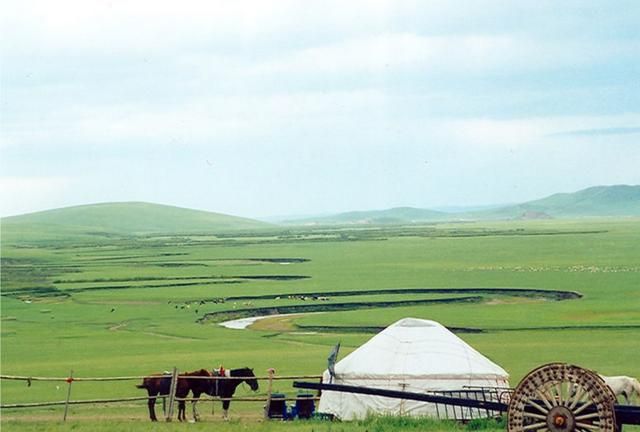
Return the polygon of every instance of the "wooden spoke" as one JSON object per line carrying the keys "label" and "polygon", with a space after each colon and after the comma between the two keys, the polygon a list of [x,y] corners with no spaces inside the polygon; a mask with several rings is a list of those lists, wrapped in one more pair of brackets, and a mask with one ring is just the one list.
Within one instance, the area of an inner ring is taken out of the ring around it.
{"label": "wooden spoke", "polygon": [[[577,421],[586,420],[588,419],[599,418],[599,414],[597,412],[595,413],[587,414],[580,416],[576,416],[575,419]],[[575,413],[574,414],[575,416]]]}
{"label": "wooden spoke", "polygon": [[553,388],[555,393],[554,398],[555,401],[557,406],[562,405],[563,405],[564,400],[563,399],[563,393],[562,389],[563,385],[563,382],[558,382],[560,383],[555,384]]}
{"label": "wooden spoke", "polygon": [[570,402],[572,399],[573,395],[574,383],[569,381],[563,383],[564,390],[563,395],[564,393],[563,401],[562,405],[567,406]]}
{"label": "wooden spoke", "polygon": [[535,402],[533,400],[529,400],[528,403],[531,406],[535,408],[542,413],[546,415],[549,411],[550,410],[546,409]]}
{"label": "wooden spoke", "polygon": [[523,415],[526,417],[528,417],[546,421],[547,417],[548,416],[544,415],[528,412],[525,412]]}
{"label": "wooden spoke", "polygon": [[547,396],[540,391],[539,390],[535,392],[540,398],[545,405],[549,410],[553,408],[553,406],[548,399],[548,396]]}
{"label": "wooden spoke", "polygon": [[576,392],[573,398],[573,401],[568,405],[569,409],[573,409],[580,401],[581,400],[584,393],[584,390],[582,386],[577,386]]}
{"label": "wooden spoke", "polygon": [[557,396],[555,394],[555,386],[550,387],[552,388],[547,389],[544,393],[547,397],[552,406],[557,406],[558,404]]}
{"label": "wooden spoke", "polygon": [[558,398],[555,384],[551,385],[545,393],[548,396],[549,400],[553,406],[557,406],[558,404]]}
{"label": "wooden spoke", "polygon": [[546,427],[546,420],[545,422],[533,423],[535,424],[528,425],[523,427],[522,430],[539,430]]}
{"label": "wooden spoke", "polygon": [[590,431],[599,431],[601,430],[600,426],[593,425],[585,423],[579,422],[577,422],[576,425],[577,427],[582,428],[588,429]]}
{"label": "wooden spoke", "polygon": [[587,407],[595,405],[592,403],[594,402],[588,401],[574,411],[573,412],[574,415],[576,415],[585,410]]}

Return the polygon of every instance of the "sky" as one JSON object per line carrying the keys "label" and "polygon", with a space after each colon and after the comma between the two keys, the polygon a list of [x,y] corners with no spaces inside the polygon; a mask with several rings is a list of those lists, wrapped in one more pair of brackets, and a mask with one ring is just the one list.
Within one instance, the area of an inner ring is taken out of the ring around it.
{"label": "sky", "polygon": [[0,27],[0,215],[7,216],[61,207],[103,202],[144,201],[250,217],[323,214],[404,206],[427,208],[515,203],[598,185],[640,184],[640,1],[438,1],[368,0],[248,1],[24,0],[3,3]]}

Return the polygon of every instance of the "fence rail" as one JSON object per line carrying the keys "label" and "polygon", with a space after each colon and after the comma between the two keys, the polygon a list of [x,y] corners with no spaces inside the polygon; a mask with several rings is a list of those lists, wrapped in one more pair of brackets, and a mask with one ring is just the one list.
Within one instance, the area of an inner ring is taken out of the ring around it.
{"label": "fence rail", "polygon": [[[150,396],[124,397],[104,399],[70,400],[72,384],[78,382],[93,382],[126,381],[139,380],[150,377],[158,377],[158,375],[144,375],[109,377],[73,377],[73,370],[68,377],[48,377],[34,376],[0,375],[0,380],[26,381],[30,387],[33,382],[64,382],[68,384],[67,399],[63,401],[57,401],[26,403],[0,404],[0,409],[34,408],[56,406],[65,406],[63,420],[66,420],[68,409],[70,405],[105,404],[155,400],[163,398],[169,398],[169,415],[166,421],[171,421],[173,403],[181,401],[218,401],[251,402],[266,402],[265,413],[268,411],[268,407],[272,400],[272,382],[279,380],[320,379],[322,375],[303,375],[277,376],[274,369],[268,369],[269,374],[265,376],[237,377],[215,376],[210,377],[192,376],[186,376],[180,375],[175,368],[173,373],[163,375],[172,379],[172,388],[175,388],[175,380],[180,379],[203,379],[207,380],[230,379],[255,379],[269,382],[268,390],[266,396],[260,397],[238,397],[230,398],[210,397],[206,396],[198,399],[194,398],[177,398],[174,391],[164,395]],[[277,401],[319,400],[319,397],[300,396],[302,397],[278,397]]]}
{"label": "fence rail", "polygon": [[[38,381],[46,381],[69,382],[69,380],[76,382],[105,381],[114,381],[137,380],[153,377],[158,377],[158,375],[145,375],[135,376],[113,377],[39,377],[3,375],[0,375],[0,380]],[[184,376],[180,375],[180,379],[203,379],[207,380],[230,379],[251,379],[264,380],[273,379],[274,381],[279,380],[315,379],[320,379],[322,375],[310,375],[274,376],[273,377],[265,376],[230,377],[222,376],[203,377],[201,376]],[[170,371],[167,376],[171,375]]]}
{"label": "fence rail", "polygon": [[[280,393],[273,393],[273,382],[279,380],[320,379],[321,375],[303,375],[277,376],[274,369],[269,369],[266,376],[237,377],[215,376],[192,376],[180,375],[176,367],[172,371],[164,374],[109,377],[75,377],[72,370],[68,377],[40,377],[28,376],[0,375],[0,380],[26,381],[30,387],[34,381],[51,382],[64,382],[68,384],[66,400],[45,402],[0,404],[0,409],[34,408],[56,406],[64,406],[64,413],[63,420],[66,420],[69,406],[76,405],[99,404],[112,404],[163,399],[169,402],[165,419],[170,422],[177,402],[198,401],[208,402],[221,401],[252,402],[264,402],[264,414],[265,418],[271,417],[270,407],[282,407],[284,402],[298,401],[319,401],[319,396],[301,395],[294,397],[287,397]],[[466,386],[462,390],[430,392],[427,396],[432,399],[442,398],[443,402],[435,402],[436,416],[441,419],[462,420],[492,416],[499,413],[501,409],[497,409],[492,405],[503,405],[509,401],[511,389]],[[134,380],[140,380],[149,377],[171,379],[170,393],[164,395],[127,397],[103,399],[71,400],[71,392],[72,384],[76,382],[100,382]],[[268,382],[266,394],[256,397],[234,397],[230,398],[212,397],[204,394],[202,398],[176,397],[175,392],[176,385],[179,379],[203,379],[207,380],[230,379],[253,379]],[[468,404],[476,403],[481,405],[472,407],[458,407],[450,404],[451,398],[467,401]],[[320,388],[323,384],[308,383],[307,389]],[[294,383],[294,387],[300,387]]]}
{"label": "fence rail", "polygon": [[[141,397],[134,397],[111,399],[96,399],[86,400],[68,401],[69,405],[91,404],[112,403],[138,401],[146,401],[149,399],[159,399],[169,397],[169,395],[158,395],[149,397],[145,396]],[[194,398],[177,398],[176,396],[175,401],[197,401],[210,402],[232,400],[235,402],[266,402],[270,399],[266,397],[250,397],[228,398],[224,398],[202,397],[198,399]],[[1,404],[0,408],[6,409],[15,408],[28,408],[67,405],[67,401],[54,401],[50,402],[27,403],[11,404]],[[277,398],[278,400],[283,401],[312,400],[317,401],[321,399],[318,397],[311,397],[302,396],[298,397],[293,397]]]}
{"label": "fence rail", "polygon": [[47,402],[29,403],[7,404],[0,405],[0,408],[6,409],[11,408],[23,408],[42,407],[62,405],[96,404],[101,403],[112,403],[121,402],[138,401],[152,399],[157,399],[169,396],[167,395],[157,395],[159,396],[146,397],[148,396],[140,397],[133,397],[113,399],[93,399],[89,400],[67,401],[57,401]]}

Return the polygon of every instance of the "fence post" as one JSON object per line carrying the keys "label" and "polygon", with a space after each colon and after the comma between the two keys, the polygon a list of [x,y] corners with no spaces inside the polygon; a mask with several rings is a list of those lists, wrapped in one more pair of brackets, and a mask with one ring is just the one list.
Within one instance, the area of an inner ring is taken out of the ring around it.
{"label": "fence post", "polygon": [[69,376],[66,380],[68,384],[68,389],[66,398],[65,405],[63,420],[64,421],[66,422],[67,417],[70,398],[71,392],[71,387],[73,380],[73,370],[71,370]]}
{"label": "fence post", "polygon": [[171,382],[170,386],[169,401],[168,414],[167,412],[166,422],[171,422],[172,420],[175,402],[175,393],[177,385],[178,371],[176,367],[173,367]]}
{"label": "fence post", "polygon": [[271,368],[267,370],[269,375],[268,381],[267,398],[267,400],[264,411],[264,419],[268,419],[269,417],[270,406],[272,397],[272,392],[273,378],[275,373],[275,369]]}
{"label": "fence post", "polygon": [[[400,416],[404,416],[405,414],[404,409],[405,411],[405,400],[403,399],[400,400],[400,405],[399,410],[400,412]],[[403,383],[399,385],[402,387],[402,391],[405,392],[408,384],[407,383]]]}

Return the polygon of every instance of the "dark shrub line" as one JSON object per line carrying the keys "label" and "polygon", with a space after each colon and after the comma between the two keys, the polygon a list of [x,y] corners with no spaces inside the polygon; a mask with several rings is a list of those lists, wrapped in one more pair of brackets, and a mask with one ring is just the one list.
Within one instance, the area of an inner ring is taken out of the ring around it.
{"label": "dark shrub line", "polygon": [[60,284],[95,283],[130,282],[164,281],[183,280],[193,280],[232,279],[241,279],[272,280],[296,280],[309,278],[312,276],[300,275],[232,275],[228,276],[222,275],[205,275],[203,276],[166,277],[155,277],[151,276],[145,277],[121,278],[106,278],[88,279],[66,280],[54,280],[53,283]]}
{"label": "dark shrub line", "polygon": [[231,284],[241,283],[245,282],[241,280],[223,279],[221,280],[209,281],[191,282],[168,284],[158,284],[136,285],[128,285],[120,286],[116,285],[92,287],[75,288],[67,292],[74,293],[91,291],[110,290],[139,289],[160,288],[166,288],[181,287],[199,285]]}
{"label": "dark shrub line", "polygon": [[375,308],[410,306],[424,304],[449,303],[477,303],[482,301],[484,297],[478,296],[468,296],[466,297],[435,299],[407,300],[393,301],[367,302],[333,303],[312,304],[298,305],[265,307],[230,310],[206,313],[196,322],[203,322],[211,320],[216,322],[249,317],[269,315],[331,311],[340,311]]}
{"label": "dark shrub line", "polygon": [[[335,297],[393,294],[474,294],[503,295],[517,297],[538,297],[557,301],[577,299],[582,298],[582,294],[576,291],[549,290],[529,288],[477,288],[469,287],[467,288],[390,288],[375,290],[347,291],[336,291],[284,293],[260,295],[231,296],[224,298],[228,301],[259,300],[268,300],[291,297]],[[204,299],[205,302],[214,299]],[[200,299],[190,301],[200,301]]]}
{"label": "dark shrub line", "polygon": [[[559,326],[537,327],[503,328],[480,328],[458,327],[446,327],[451,331],[455,333],[486,333],[509,332],[532,331],[551,331],[574,330],[635,330],[640,329],[640,325],[585,325],[583,326]],[[324,326],[302,325],[296,324],[297,328],[303,331],[327,333],[358,333],[375,334],[385,329],[387,327],[367,326]]]}
{"label": "dark shrub line", "polygon": [[[327,333],[369,333],[374,334],[378,333],[386,328],[385,326],[377,327],[379,326],[322,326],[302,325],[296,324],[297,328],[303,331]],[[479,328],[461,327],[448,327],[446,328],[455,333],[485,333],[487,330]]]}

